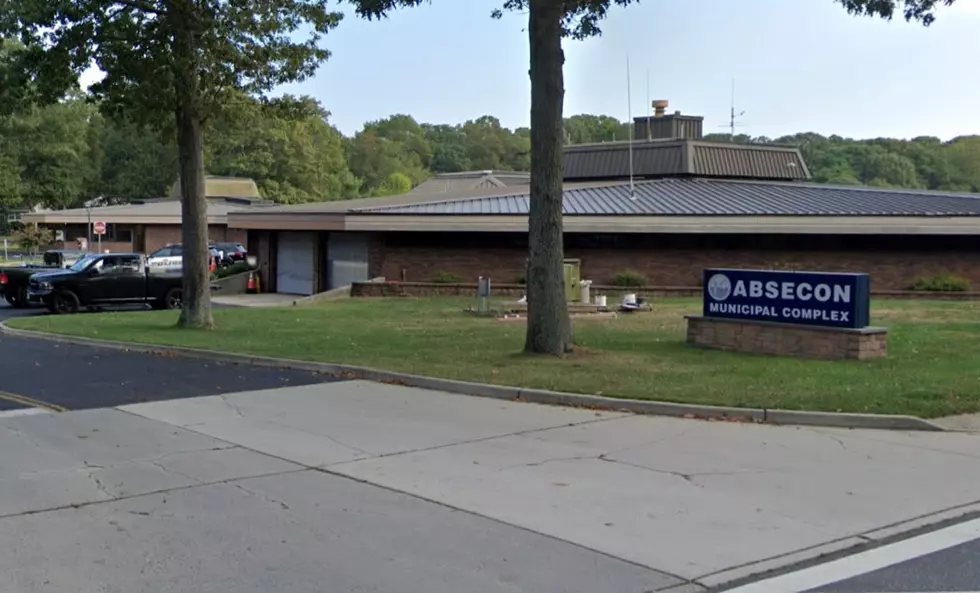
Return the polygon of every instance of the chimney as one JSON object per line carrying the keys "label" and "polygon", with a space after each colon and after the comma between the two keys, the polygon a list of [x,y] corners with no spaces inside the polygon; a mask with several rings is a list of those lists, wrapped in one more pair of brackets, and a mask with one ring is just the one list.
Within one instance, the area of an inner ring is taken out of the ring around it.
{"label": "chimney", "polygon": [[685,139],[698,139],[702,137],[703,117],[699,116],[682,115],[681,111],[675,111],[671,114],[666,113],[669,104],[668,100],[655,100],[650,103],[654,114],[634,118],[634,138],[650,140]]}

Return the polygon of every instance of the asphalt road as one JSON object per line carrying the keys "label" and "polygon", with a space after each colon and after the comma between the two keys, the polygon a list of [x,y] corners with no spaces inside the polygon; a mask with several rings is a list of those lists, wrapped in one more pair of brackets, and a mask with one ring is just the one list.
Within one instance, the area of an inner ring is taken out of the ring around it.
{"label": "asphalt road", "polygon": [[976,540],[922,556],[813,590],[813,593],[881,593],[972,592],[980,591],[980,541]]}
{"label": "asphalt road", "polygon": [[[0,336],[0,412],[35,407],[70,410],[109,407],[133,403],[220,394],[335,381],[335,378],[308,372],[280,370],[243,365],[225,364],[185,358],[174,358],[55,343],[45,341]],[[0,308],[0,320],[18,316],[48,314],[42,309],[15,310],[4,304]]]}

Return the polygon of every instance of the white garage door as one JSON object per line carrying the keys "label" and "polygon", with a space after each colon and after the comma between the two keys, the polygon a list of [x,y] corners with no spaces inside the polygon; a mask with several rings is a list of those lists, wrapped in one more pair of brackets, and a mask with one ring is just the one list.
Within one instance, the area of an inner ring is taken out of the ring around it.
{"label": "white garage door", "polygon": [[277,292],[281,293],[303,295],[310,295],[314,293],[314,258],[315,234],[311,233],[287,232],[280,232],[278,236],[277,258],[276,263]]}
{"label": "white garage door", "polygon": [[327,264],[329,288],[332,289],[350,285],[355,282],[364,282],[368,280],[368,239],[367,235],[352,233],[330,233],[328,240],[327,257]]}

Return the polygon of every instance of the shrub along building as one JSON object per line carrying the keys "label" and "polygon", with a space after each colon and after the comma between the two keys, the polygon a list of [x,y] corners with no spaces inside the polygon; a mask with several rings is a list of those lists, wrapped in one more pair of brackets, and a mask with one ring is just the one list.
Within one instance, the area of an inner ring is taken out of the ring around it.
{"label": "shrub along building", "polygon": [[[626,279],[651,286],[698,287],[703,267],[717,267],[868,272],[875,290],[904,290],[920,279],[947,274],[980,284],[980,201],[977,195],[812,184],[802,155],[793,147],[708,142],[701,139],[702,118],[664,112],[660,101],[656,114],[635,118],[636,142],[570,146],[565,150],[564,239],[566,257],[575,260],[582,277],[603,285]],[[527,249],[528,186],[518,175],[508,183],[468,183],[442,191],[417,191],[402,196],[234,211],[228,215],[230,226],[248,229],[250,245],[256,246],[265,287],[282,292],[308,294],[382,276],[390,281],[423,282],[456,277],[467,283],[487,275],[498,283],[515,283],[524,277]],[[631,152],[634,183],[629,181]]]}
{"label": "shrub along building", "polygon": [[[101,221],[106,223],[106,232],[102,239],[101,248],[116,252],[152,252],[166,245],[181,242],[181,209],[179,184],[175,183],[168,198],[136,201],[123,205],[40,212],[21,215],[24,223],[35,223],[62,233],[63,239],[57,243],[56,248],[76,249],[82,239],[97,242],[97,237],[88,231],[94,222]],[[248,208],[272,205],[274,203],[262,199],[254,180],[241,178],[208,176],[205,180],[209,239],[218,242],[247,242],[245,230],[228,227],[228,213]]]}

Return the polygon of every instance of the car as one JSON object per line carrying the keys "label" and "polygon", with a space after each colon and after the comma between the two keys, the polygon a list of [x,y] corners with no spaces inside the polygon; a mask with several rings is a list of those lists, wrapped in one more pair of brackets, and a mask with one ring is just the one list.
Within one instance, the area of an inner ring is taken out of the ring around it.
{"label": "car", "polygon": [[138,253],[111,253],[107,254],[92,254],[83,258],[67,269],[35,273],[30,279],[27,297],[29,302],[46,306],[53,314],[74,314],[82,308],[93,308],[118,305],[148,305],[158,309],[179,309],[182,305],[182,275],[150,267],[146,257]]}
{"label": "car", "polygon": [[215,243],[211,246],[219,252],[219,265],[229,266],[238,263],[246,262],[248,253],[246,248],[240,243],[234,243],[223,242],[219,243]]}
{"label": "car", "polygon": [[[152,269],[173,272],[177,272],[182,270],[183,258],[183,249],[180,243],[168,245],[150,254],[147,258],[147,263]],[[220,257],[218,250],[209,246],[209,270],[213,272],[216,270]]]}

